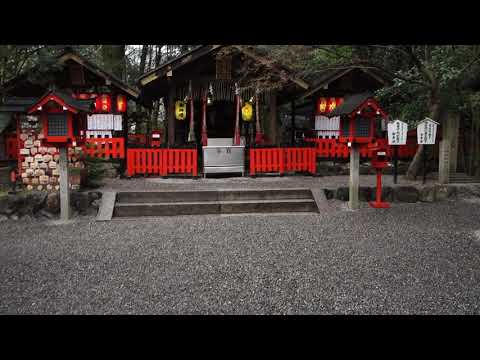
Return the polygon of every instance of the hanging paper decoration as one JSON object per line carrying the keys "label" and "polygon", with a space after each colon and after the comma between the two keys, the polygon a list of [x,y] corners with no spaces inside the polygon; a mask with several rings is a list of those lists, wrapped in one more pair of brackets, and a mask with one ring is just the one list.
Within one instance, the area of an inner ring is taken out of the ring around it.
{"label": "hanging paper decoration", "polygon": [[187,106],[186,102],[182,101],[177,101],[175,104],[175,115],[176,119],[182,121],[186,119],[187,113]]}
{"label": "hanging paper decoration", "polygon": [[194,117],[194,96],[192,88],[192,83],[190,80],[189,85],[189,93],[188,98],[190,105],[190,120],[188,138],[188,142],[195,142],[195,138]]}
{"label": "hanging paper decoration", "polygon": [[244,106],[242,108],[242,117],[243,121],[249,122],[252,121],[253,115],[253,108],[251,103],[250,102],[246,102]]}
{"label": "hanging paper decoration", "polygon": [[241,142],[240,127],[239,117],[240,109],[240,100],[241,102],[240,95],[240,91],[237,83],[235,83],[235,96],[236,102],[235,100],[236,110],[235,126],[234,137],[234,146],[239,146]]}

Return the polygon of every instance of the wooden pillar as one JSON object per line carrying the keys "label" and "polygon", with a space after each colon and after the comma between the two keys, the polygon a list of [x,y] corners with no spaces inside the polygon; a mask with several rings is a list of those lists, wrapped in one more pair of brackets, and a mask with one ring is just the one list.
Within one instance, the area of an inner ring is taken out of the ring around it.
{"label": "wooden pillar", "polygon": [[450,164],[451,156],[450,151],[451,153],[451,147],[449,139],[443,139],[440,143],[439,158],[439,178],[438,180],[440,184],[448,184],[450,181],[450,171],[451,167]]}
{"label": "wooden pillar", "polygon": [[67,153],[68,149],[66,145],[60,147],[59,152],[60,152],[59,165],[60,179],[59,177],[60,187],[60,209],[61,211],[60,218],[62,221],[66,221],[70,219],[70,197],[69,190],[68,158]]}
{"label": "wooden pillar", "polygon": [[126,111],[123,116],[123,128],[124,148],[124,157],[122,161],[121,162],[121,176],[124,176],[126,171],[127,156],[128,144],[128,135],[129,131],[128,124],[128,116]]}
{"label": "wooden pillar", "polygon": [[175,91],[175,87],[172,86],[169,92],[167,104],[168,104],[167,112],[168,124],[168,145],[173,146],[175,143]]}
{"label": "wooden pillar", "polygon": [[358,144],[352,144],[350,155],[350,169],[349,192],[349,208],[353,210],[357,210],[360,206],[359,201],[359,193],[360,157],[359,147]]}
{"label": "wooden pillar", "polygon": [[278,117],[277,110],[277,97],[276,92],[272,91],[270,94],[270,104],[269,125],[269,130],[270,132],[269,137],[271,141],[271,144],[274,145],[278,144],[278,134],[277,115]]}
{"label": "wooden pillar", "polygon": [[449,156],[450,166],[450,173],[456,173],[457,169],[458,149],[459,127],[460,120],[458,114],[449,114],[443,126],[442,131],[442,139],[449,140],[450,146],[450,152]]}

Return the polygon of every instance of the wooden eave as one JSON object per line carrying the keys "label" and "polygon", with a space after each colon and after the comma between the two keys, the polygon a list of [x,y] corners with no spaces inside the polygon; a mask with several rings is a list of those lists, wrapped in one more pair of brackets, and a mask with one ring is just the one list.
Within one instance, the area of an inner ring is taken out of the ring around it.
{"label": "wooden eave", "polygon": [[84,67],[96,75],[106,80],[106,85],[113,85],[121,90],[135,99],[138,99],[139,95],[139,92],[133,89],[122,81],[111,74],[101,69],[89,61],[80,56],[76,54],[71,52],[67,52],[59,57],[59,62],[63,64],[67,61],[71,60],[75,62]]}
{"label": "wooden eave", "polygon": [[143,87],[177,69],[215,50],[225,45],[205,45],[192,50],[164,64],[159,67],[148,72],[139,78],[139,84]]}
{"label": "wooden eave", "polygon": [[327,86],[333,82],[337,80],[351,72],[356,70],[360,70],[371,77],[384,86],[390,84],[386,79],[379,76],[375,74],[371,71],[360,66],[356,66],[343,70],[333,70],[332,75],[326,78],[319,83],[313,88],[309,91],[303,94],[299,99],[300,100],[306,99]]}

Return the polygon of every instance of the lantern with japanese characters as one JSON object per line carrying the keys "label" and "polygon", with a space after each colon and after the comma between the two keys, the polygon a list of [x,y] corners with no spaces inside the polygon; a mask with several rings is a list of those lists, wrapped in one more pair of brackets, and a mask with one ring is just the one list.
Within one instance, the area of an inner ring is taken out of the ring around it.
{"label": "lantern with japanese characters", "polygon": [[95,107],[96,112],[104,113],[108,113],[111,112],[111,99],[110,95],[106,94],[101,94],[96,98]]}
{"label": "lantern with japanese characters", "polygon": [[180,121],[184,121],[186,119],[187,113],[187,106],[185,101],[177,101],[175,104],[175,115],[176,119]]}
{"label": "lantern with japanese characters", "polygon": [[322,97],[318,99],[316,106],[316,115],[326,115],[330,113],[343,103],[343,98],[328,97]]}
{"label": "lantern with japanese characters", "polygon": [[116,102],[116,109],[118,113],[125,113],[126,111],[127,100],[125,95],[117,95]]}

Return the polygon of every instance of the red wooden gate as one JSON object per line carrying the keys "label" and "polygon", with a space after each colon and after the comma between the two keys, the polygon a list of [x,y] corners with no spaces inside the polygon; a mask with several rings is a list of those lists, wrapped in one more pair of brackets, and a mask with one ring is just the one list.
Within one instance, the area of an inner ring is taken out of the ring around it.
{"label": "red wooden gate", "polygon": [[125,159],[125,143],[124,138],[90,138],[85,140],[85,147],[84,149],[87,156],[108,159]]}
{"label": "red wooden gate", "polygon": [[129,177],[137,175],[149,175],[166,176],[170,174],[181,174],[185,175],[198,176],[198,155],[196,149],[127,149],[127,174]]}
{"label": "red wooden gate", "polygon": [[286,172],[308,172],[312,174],[316,174],[316,157],[315,148],[295,148],[254,148],[250,149],[250,175],[253,176],[259,173],[279,173],[282,175]]}

